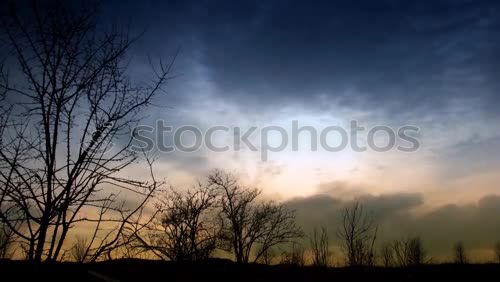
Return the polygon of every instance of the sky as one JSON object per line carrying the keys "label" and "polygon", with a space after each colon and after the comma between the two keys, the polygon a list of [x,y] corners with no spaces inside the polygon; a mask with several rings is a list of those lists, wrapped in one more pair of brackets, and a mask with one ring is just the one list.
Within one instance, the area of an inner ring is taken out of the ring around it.
{"label": "sky", "polygon": [[[500,239],[500,111],[500,65],[500,4],[496,1],[402,1],[379,1],[104,1],[100,20],[105,23],[129,24],[133,33],[142,35],[134,46],[129,71],[134,80],[147,80],[151,73],[147,59],[170,61],[178,51],[173,70],[174,77],[166,88],[167,92],[155,101],[156,106],[146,112],[143,124],[154,125],[157,119],[175,127],[192,125],[204,130],[213,126],[248,127],[282,126],[289,132],[293,119],[301,125],[321,129],[331,125],[346,127],[354,120],[368,128],[380,125],[396,128],[406,125],[418,126],[419,149],[409,153],[396,150],[356,152],[349,148],[339,152],[311,151],[306,133],[299,141],[299,151],[293,151],[289,148],[269,154],[267,161],[262,161],[262,154],[245,147],[238,151],[213,152],[204,147],[192,153],[176,152],[161,154],[156,171],[175,186],[186,187],[215,168],[226,169],[239,176],[247,185],[261,187],[264,197],[284,202],[297,209],[299,218],[305,225],[334,223],[335,210],[351,201],[360,199],[373,209],[385,227],[382,237],[386,239],[409,234],[420,234],[437,258],[450,251],[453,240],[463,240],[477,257],[486,258],[494,241]],[[230,144],[232,135],[218,134],[218,144]],[[258,141],[261,135],[249,138]]]}

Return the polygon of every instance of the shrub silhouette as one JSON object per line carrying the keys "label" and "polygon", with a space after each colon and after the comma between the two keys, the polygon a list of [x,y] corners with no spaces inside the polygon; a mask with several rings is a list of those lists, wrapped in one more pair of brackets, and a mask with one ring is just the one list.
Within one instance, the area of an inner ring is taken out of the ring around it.
{"label": "shrub silhouette", "polygon": [[421,238],[418,236],[414,237],[408,237],[404,239],[394,241],[393,246],[394,256],[398,265],[401,266],[416,266],[421,265],[427,262],[427,256]]}
{"label": "shrub silhouette", "polygon": [[327,267],[330,263],[331,253],[329,249],[329,240],[327,230],[326,228],[322,226],[319,232],[317,228],[314,228],[312,235],[310,237],[310,244],[312,256],[312,266]]}
{"label": "shrub silhouette", "polygon": [[464,264],[468,263],[468,259],[466,254],[465,252],[465,248],[463,242],[460,241],[456,243],[455,244],[453,248],[454,254],[454,262],[457,264]]}

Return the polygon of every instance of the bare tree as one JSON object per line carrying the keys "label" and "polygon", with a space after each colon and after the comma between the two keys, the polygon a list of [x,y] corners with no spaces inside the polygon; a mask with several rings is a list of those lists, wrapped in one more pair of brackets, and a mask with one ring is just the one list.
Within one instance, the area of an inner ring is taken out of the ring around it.
{"label": "bare tree", "polygon": [[421,238],[417,236],[418,237],[409,237],[405,239],[395,240],[393,244],[393,249],[396,260],[399,266],[414,266],[423,264],[428,261],[426,253]]}
{"label": "bare tree", "polygon": [[382,263],[384,267],[392,267],[394,264],[394,257],[393,246],[389,243],[384,243],[381,247],[380,254],[381,260],[382,258]]}
{"label": "bare tree", "polygon": [[298,266],[304,266],[305,264],[305,251],[304,247],[300,244],[296,242],[292,242],[290,248],[287,250],[282,251],[281,256],[280,264],[284,264]]}
{"label": "bare tree", "polygon": [[[12,205],[6,202],[6,197],[5,193],[0,193],[0,205],[2,208],[4,216],[0,220],[0,259],[8,259],[12,257],[13,253],[13,246],[15,239],[15,232],[11,229],[18,229],[21,221],[16,222],[9,225],[8,222],[12,222],[18,216],[12,216],[12,212],[15,210]],[[3,139],[4,131],[8,126],[10,113],[12,107],[7,106],[6,99],[6,89],[0,89],[0,151],[3,150],[4,144]],[[0,65],[0,74],[3,74],[3,65]],[[2,79],[6,79],[3,76]]]}
{"label": "bare tree", "polygon": [[329,248],[329,240],[327,230],[326,228],[322,226],[320,231],[315,227],[312,234],[310,237],[310,243],[312,255],[312,265],[320,267],[325,267],[329,266],[331,254]]}
{"label": "bare tree", "polygon": [[237,178],[228,173],[216,170],[209,175],[208,180],[209,184],[215,187],[220,193],[221,219],[224,232],[223,239],[227,242],[226,249],[234,252],[237,263],[248,263],[249,259],[254,246],[259,246],[254,257],[255,263],[270,248],[279,244],[288,242],[295,238],[302,236],[300,228],[296,226],[294,211],[288,210],[285,206],[271,202],[257,202],[257,197],[261,194],[260,190],[247,188],[240,185]]}
{"label": "bare tree", "polygon": [[457,264],[466,264],[468,263],[468,259],[466,254],[463,242],[460,241],[456,243],[453,248],[454,252],[454,262]]}
{"label": "bare tree", "polygon": [[338,237],[342,242],[342,246],[341,246],[346,258],[346,262],[348,266],[373,266],[375,263],[375,252],[374,245],[376,240],[378,227],[374,224],[372,215],[364,211],[362,205],[358,202],[356,202],[350,206],[345,207],[342,213],[342,218],[341,226],[337,233]]}
{"label": "bare tree", "polygon": [[161,210],[159,223],[152,223],[157,226],[150,228],[146,238],[139,233],[136,233],[143,247],[150,250],[160,258],[175,261],[190,261],[208,259],[216,248],[220,232],[220,227],[216,219],[216,193],[211,187],[199,182],[197,187],[182,193],[172,189],[163,199],[160,210]]}
{"label": "bare tree", "polygon": [[495,261],[498,263],[500,263],[500,241],[497,241],[495,245],[493,251],[494,251]]}
{"label": "bare tree", "polygon": [[108,259],[116,257],[118,259],[149,259],[151,258],[149,250],[137,239],[135,233],[124,232],[120,240],[121,244],[116,248],[110,251],[112,252],[107,252]]}
{"label": "bare tree", "polygon": [[[0,217],[19,238],[26,247],[28,258],[35,261],[56,260],[60,257],[68,232],[80,222],[95,223],[95,232],[89,242],[93,261],[116,247],[122,233],[130,222],[136,220],[138,215],[161,183],[131,178],[121,172],[139,159],[139,152],[133,149],[132,127],[141,119],[140,114],[162,90],[167,80],[171,65],[160,64],[159,70],[153,68],[154,78],[151,83],[135,84],[126,74],[127,59],[126,54],[135,39],[131,39],[127,32],[114,29],[108,31],[96,26],[96,7],[70,7],[61,2],[49,3],[40,8],[35,1],[31,12],[24,18],[14,9],[9,13],[12,17],[3,20],[2,25],[6,41],[11,48],[13,72],[17,70],[15,83],[10,82],[6,70],[1,72],[0,89],[11,99],[10,116],[2,131],[0,157]],[[136,205],[119,201],[118,194],[137,197]],[[97,217],[83,216],[85,210],[97,210]],[[22,231],[14,226],[21,222],[23,227]],[[8,218],[7,211],[18,216]]]}

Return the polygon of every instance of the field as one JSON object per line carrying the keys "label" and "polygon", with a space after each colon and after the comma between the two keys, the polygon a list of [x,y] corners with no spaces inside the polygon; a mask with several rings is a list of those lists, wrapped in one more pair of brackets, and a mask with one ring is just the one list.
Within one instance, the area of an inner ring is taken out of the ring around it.
{"label": "field", "polygon": [[240,265],[230,261],[215,259],[202,262],[184,263],[177,263],[142,260],[120,260],[94,263],[90,264],[62,263],[48,264],[34,264],[22,261],[0,261],[0,274],[8,281],[144,281],[284,281],[422,281],[497,281],[500,276],[500,265],[492,264],[480,264],[460,265],[446,264],[404,268],[372,268],[368,269],[299,267],[286,265],[279,265],[271,266],[255,264]]}

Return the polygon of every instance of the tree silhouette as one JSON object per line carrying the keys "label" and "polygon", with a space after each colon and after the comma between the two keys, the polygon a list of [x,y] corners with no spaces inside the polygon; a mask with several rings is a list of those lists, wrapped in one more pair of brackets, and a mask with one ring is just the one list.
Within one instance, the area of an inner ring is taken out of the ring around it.
{"label": "tree silhouette", "polygon": [[[0,218],[16,235],[22,243],[31,261],[57,260],[61,254],[70,230],[80,223],[94,224],[95,230],[91,239],[92,261],[117,246],[121,234],[140,212],[161,183],[130,178],[120,172],[141,158],[140,152],[132,149],[132,127],[141,118],[140,114],[161,91],[167,80],[172,65],[160,64],[159,69],[153,69],[154,78],[150,84],[134,84],[126,74],[127,53],[136,39],[129,37],[128,32],[115,29],[106,30],[96,25],[96,7],[70,5],[60,2],[48,3],[41,8],[35,0],[31,13],[18,13],[13,5],[9,19],[3,18],[2,27],[6,42],[12,52],[14,60],[8,64],[16,80],[14,84],[9,79],[8,72],[2,69],[0,90],[5,93],[10,104],[8,121],[2,121],[3,127],[0,145]],[[135,196],[137,204],[123,203],[117,196],[121,193]],[[90,216],[91,212],[83,213],[90,210],[97,211],[97,217]],[[16,227],[22,223],[22,231]]]}
{"label": "tree silhouette", "polygon": [[149,229],[148,238],[141,237],[139,233],[135,233],[143,244],[142,248],[150,250],[160,258],[175,261],[189,261],[200,260],[209,258],[217,246],[220,232],[220,228],[215,220],[216,210],[216,191],[209,186],[199,183],[196,188],[184,192],[180,192],[173,189],[164,197],[160,208],[159,221],[153,229]]}
{"label": "tree silhouette", "polygon": [[455,244],[453,248],[454,252],[454,262],[457,264],[464,264],[468,263],[468,260],[466,255],[464,246],[463,242],[460,241],[456,243]]}
{"label": "tree silhouette", "polygon": [[226,243],[226,249],[233,252],[238,263],[248,263],[254,246],[259,246],[254,257],[255,262],[259,260],[268,249],[279,244],[288,242],[295,238],[302,236],[300,228],[296,226],[294,211],[288,210],[285,206],[271,202],[258,202],[257,199],[261,192],[257,189],[247,188],[240,185],[237,178],[230,174],[219,170],[215,170],[209,175],[208,180],[209,184],[219,191],[220,195],[221,217],[221,222],[224,231],[223,235],[223,239]]}
{"label": "tree silhouette", "polygon": [[322,226],[320,231],[315,227],[312,234],[310,237],[310,243],[312,255],[312,262],[313,266],[323,267],[327,267],[330,262],[329,262],[331,255],[329,248],[329,240],[327,230],[326,228]]}
{"label": "tree silhouette", "polygon": [[382,258],[382,263],[384,267],[392,267],[394,264],[394,257],[393,246],[389,243],[384,243],[381,247],[380,254],[381,260]]}
{"label": "tree silhouette", "polygon": [[400,266],[414,266],[423,264],[427,262],[427,256],[421,239],[418,235],[417,237],[410,237],[403,239],[399,240],[395,240],[393,244],[393,248],[396,261]]}
{"label": "tree silhouette", "polygon": [[297,242],[292,242],[291,245],[288,250],[283,250],[281,254],[281,257],[280,264],[292,265],[297,266],[304,266],[305,264],[305,250],[303,246],[299,243]]}
{"label": "tree silhouette", "polygon": [[337,233],[342,245],[341,246],[346,258],[346,264],[349,266],[372,266],[375,262],[375,252],[374,247],[377,235],[378,228],[374,223],[372,215],[365,212],[362,205],[358,202],[356,202],[350,206],[345,207],[342,211],[341,218],[341,225]]}
{"label": "tree silhouette", "polygon": [[494,247],[494,251],[493,249],[494,253],[495,259],[497,263],[500,263],[500,241],[496,242],[496,243]]}

